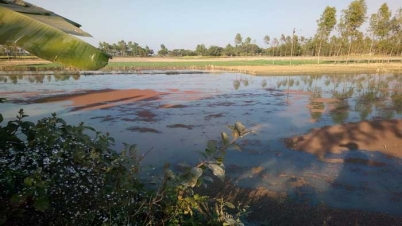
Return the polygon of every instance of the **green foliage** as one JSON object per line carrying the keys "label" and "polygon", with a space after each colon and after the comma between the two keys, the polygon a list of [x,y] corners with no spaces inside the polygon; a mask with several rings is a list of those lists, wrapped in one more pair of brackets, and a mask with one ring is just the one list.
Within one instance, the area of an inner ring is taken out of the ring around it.
{"label": "green foliage", "polygon": [[161,56],[166,56],[169,52],[167,48],[166,48],[164,44],[160,44],[162,45],[160,47],[162,48],[158,51],[158,55]]}
{"label": "green foliage", "polygon": [[207,54],[210,56],[221,56],[222,52],[223,52],[223,48],[222,48],[218,46],[210,46],[207,51]]}
{"label": "green foliage", "polygon": [[328,39],[329,34],[331,33],[337,21],[336,20],[336,8],[327,6],[324,11],[320,19],[316,22],[318,22],[318,34],[323,38]]}
{"label": "green foliage", "polygon": [[347,32],[351,36],[356,36],[357,34],[358,28],[365,22],[366,18],[367,8],[366,1],[364,0],[355,0],[350,3],[350,4],[346,10],[343,10],[343,15]]}
{"label": "green foliage", "polygon": [[86,70],[96,70],[105,66],[108,62],[109,56],[105,53],[88,44],[83,41],[60,30],[27,16],[4,7],[0,6],[0,20],[2,24],[0,27],[0,45],[13,44],[43,59]]}
{"label": "green foliage", "polygon": [[195,51],[198,56],[207,56],[207,49],[204,44],[198,44]]}
{"label": "green foliage", "polygon": [[370,19],[370,28],[374,35],[380,38],[381,39],[385,38],[389,33],[390,31],[390,25],[391,13],[387,4],[385,2],[380,8],[376,14],[372,14],[371,18]]}
{"label": "green foliage", "polygon": [[[145,155],[139,155],[136,145],[126,145],[120,154],[109,147],[115,142],[113,138],[81,123],[77,126],[68,125],[65,121],[55,115],[39,120],[36,124],[25,120],[27,116],[21,109],[16,118],[0,127],[0,217],[0,224],[25,225],[47,225],[51,224],[64,225],[126,225],[135,223],[142,225],[197,225],[206,224],[242,225],[239,217],[247,211],[241,204],[235,206],[230,203],[196,194],[193,189],[213,181],[212,174],[223,180],[225,171],[223,162],[226,150],[236,148],[235,141],[250,132],[238,121],[232,128],[232,139],[225,133],[221,133],[221,141],[209,141],[202,155],[202,160],[196,165],[181,164],[181,172],[174,172],[166,164],[164,175],[156,185],[141,177],[141,162]],[[0,113],[0,123],[4,123]]]}
{"label": "green foliage", "polygon": [[333,29],[336,23],[336,8],[327,6],[324,11],[319,20],[317,21],[318,25],[317,35],[320,40],[320,43],[318,51],[318,63],[320,63],[320,61],[319,57],[321,52],[322,43],[323,41],[327,41],[329,36]]}
{"label": "green foliage", "polygon": [[263,40],[265,44],[265,45],[269,45],[270,43],[270,36],[266,35],[265,35],[263,39]]}
{"label": "green foliage", "polygon": [[147,46],[143,47],[141,47],[138,43],[130,41],[127,42],[127,43],[123,40],[122,40],[117,43],[110,44],[106,42],[99,42],[99,49],[100,49],[112,56],[135,56],[148,57],[155,53],[154,52],[154,51]]}
{"label": "green foliage", "polygon": [[238,46],[242,44],[243,43],[243,39],[240,33],[237,33],[234,40],[236,46]]}

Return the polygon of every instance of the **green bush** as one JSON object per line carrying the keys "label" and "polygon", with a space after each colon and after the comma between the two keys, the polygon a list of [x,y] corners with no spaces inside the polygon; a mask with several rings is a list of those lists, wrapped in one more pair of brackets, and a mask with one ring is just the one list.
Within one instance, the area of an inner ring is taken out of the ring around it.
{"label": "green bush", "polygon": [[[231,127],[233,140],[229,141],[228,134],[222,133],[221,142],[209,141],[207,147],[203,153],[203,160],[194,166],[181,164],[182,171],[174,172],[166,165],[164,174],[157,184],[148,183],[146,179],[141,177],[141,162],[145,155],[139,155],[135,145],[125,145],[125,149],[120,154],[110,148],[114,142],[113,138],[81,123],[77,126],[68,125],[65,121],[55,115],[39,120],[36,124],[25,120],[27,116],[21,109],[16,120],[12,120],[0,127],[0,225],[146,225],[199,225],[203,224],[216,225],[242,225],[239,216],[246,211],[241,205],[237,207],[230,203],[193,193],[193,188],[212,180],[212,174],[223,180],[225,175],[223,159],[227,149],[236,148],[234,141],[249,132],[240,122]],[[0,124],[4,119],[0,113]],[[232,209],[232,215],[227,212]]]}

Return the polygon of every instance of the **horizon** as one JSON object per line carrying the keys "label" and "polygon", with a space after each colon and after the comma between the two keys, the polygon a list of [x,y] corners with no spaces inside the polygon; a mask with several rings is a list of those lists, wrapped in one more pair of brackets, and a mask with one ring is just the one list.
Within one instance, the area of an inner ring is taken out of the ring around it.
{"label": "horizon", "polygon": [[[337,7],[337,19],[341,15],[341,11],[347,8],[352,0],[344,0],[329,3],[310,0],[301,1],[291,0],[284,0],[279,3],[272,1],[254,0],[246,2],[242,1],[230,1],[214,2],[210,0],[202,2],[184,2],[174,1],[166,2],[155,0],[137,3],[127,0],[120,0],[118,4],[111,4],[103,0],[96,2],[86,0],[80,1],[76,0],[62,1],[28,0],[28,2],[56,13],[82,25],[82,29],[91,34],[93,38],[78,37],[98,48],[98,42],[116,43],[121,40],[135,42],[144,47],[148,46],[156,52],[160,49],[160,45],[164,44],[169,50],[176,49],[187,49],[194,50],[199,43],[208,46],[215,45],[224,47],[228,44],[233,45],[236,34],[240,33],[244,39],[248,36],[260,46],[264,46],[263,37],[268,34],[272,39],[280,38],[280,34],[291,35],[294,27],[298,36],[313,37],[317,28],[317,22],[326,6]],[[367,6],[367,17],[376,12],[383,3],[387,3],[393,15],[397,9],[402,7],[402,2],[395,0],[380,1],[376,0],[366,0]],[[306,5],[310,6],[307,14],[301,9]],[[360,30],[366,33],[367,21]]]}

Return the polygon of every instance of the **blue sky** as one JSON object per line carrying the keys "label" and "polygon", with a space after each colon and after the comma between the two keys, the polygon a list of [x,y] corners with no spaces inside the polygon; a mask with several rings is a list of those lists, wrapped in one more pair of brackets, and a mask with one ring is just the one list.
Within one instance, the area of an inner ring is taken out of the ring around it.
{"label": "blue sky", "polygon": [[[291,35],[292,29],[296,27],[296,34],[311,37],[316,32],[316,23],[326,6],[336,6],[338,17],[343,9],[347,8],[351,0],[338,0],[334,1],[324,0],[233,0],[147,0],[143,1],[135,0],[68,0],[28,0],[28,2],[38,5],[81,24],[83,29],[93,35],[93,38],[82,38],[97,47],[99,41],[105,41],[111,43],[121,40],[138,42],[141,46],[147,45],[157,51],[162,43],[169,49],[179,48],[194,49],[199,44],[224,46],[229,43],[233,45],[235,34],[240,33],[244,39],[248,36],[259,45],[263,46],[263,37],[267,35],[279,38],[281,34]],[[393,12],[402,6],[402,0],[366,0],[369,14],[375,13],[383,2],[387,3]]]}

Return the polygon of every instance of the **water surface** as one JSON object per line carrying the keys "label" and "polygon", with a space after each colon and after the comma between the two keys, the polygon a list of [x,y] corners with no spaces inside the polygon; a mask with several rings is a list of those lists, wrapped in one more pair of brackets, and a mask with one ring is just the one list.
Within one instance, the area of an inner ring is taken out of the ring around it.
{"label": "water surface", "polygon": [[[143,153],[152,148],[144,162],[155,174],[167,162],[176,163],[185,162],[196,163],[200,157],[196,151],[203,150],[208,139],[218,139],[221,131],[228,131],[225,125],[240,121],[257,132],[238,141],[243,151],[229,151],[225,163],[227,173],[237,185],[252,188],[263,187],[271,191],[284,193],[297,202],[312,204],[324,203],[337,208],[348,208],[402,215],[402,160],[398,155],[390,156],[385,153],[385,148],[372,151],[350,148],[340,152],[324,152],[322,156],[292,149],[285,144],[284,139],[303,135],[315,128],[364,121],[378,121],[402,118],[402,75],[364,75],[278,76],[254,76],[232,73],[175,73],[149,72],[142,74],[67,75],[63,74],[29,75],[0,75],[0,97],[7,97],[10,102],[0,105],[0,111],[7,120],[13,118],[22,107],[33,122],[54,112],[74,125],[82,121],[98,130],[110,132],[116,140],[116,149],[122,150],[122,143],[137,143]],[[352,161],[326,161],[339,159]]]}

